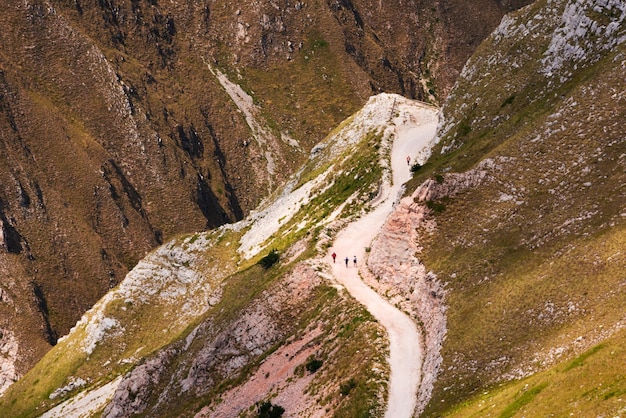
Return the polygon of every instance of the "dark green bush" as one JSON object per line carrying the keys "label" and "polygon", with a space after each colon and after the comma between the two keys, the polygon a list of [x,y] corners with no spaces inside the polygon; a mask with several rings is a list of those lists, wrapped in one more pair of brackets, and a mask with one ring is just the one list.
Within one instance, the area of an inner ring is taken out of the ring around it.
{"label": "dark green bush", "polygon": [[269,401],[265,401],[258,405],[258,418],[278,418],[282,417],[283,413],[286,412],[284,408],[278,405],[274,405]]}
{"label": "dark green bush", "polygon": [[436,213],[442,213],[445,209],[445,205],[442,203],[431,200],[430,200],[426,202],[426,206],[431,210]]}
{"label": "dark green bush", "polygon": [[472,129],[468,121],[462,121],[458,126],[458,135],[462,137],[468,135],[472,130]]}
{"label": "dark green bush", "polygon": [[350,378],[350,379],[340,384],[340,392],[342,396],[347,396],[350,392],[351,390],[357,386],[357,383],[354,378]]}
{"label": "dark green bush", "polygon": [[515,97],[515,95],[511,95],[502,103],[500,107],[502,108],[510,104],[514,101]]}
{"label": "dark green bush", "polygon": [[311,357],[310,357],[307,362],[305,366],[307,371],[311,372],[309,373],[313,373],[315,372],[322,366],[323,362],[322,360]]}
{"label": "dark green bush", "polygon": [[259,262],[260,265],[266,270],[273,266],[279,259],[279,255],[277,251],[278,250],[272,249],[269,254],[262,258]]}

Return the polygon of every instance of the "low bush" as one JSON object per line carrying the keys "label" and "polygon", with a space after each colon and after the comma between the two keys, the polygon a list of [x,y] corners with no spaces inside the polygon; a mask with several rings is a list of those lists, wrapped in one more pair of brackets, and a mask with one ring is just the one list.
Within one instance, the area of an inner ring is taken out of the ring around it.
{"label": "low bush", "polygon": [[434,201],[433,200],[430,200],[426,201],[426,206],[431,210],[436,213],[441,213],[446,210],[445,209],[445,205],[443,203]]}
{"label": "low bush", "polygon": [[342,396],[347,396],[351,391],[351,390],[357,386],[357,383],[354,378],[350,378],[350,379],[340,384],[340,392]]}
{"label": "low bush", "polygon": [[314,358],[315,357],[310,357],[307,361],[305,367],[308,372],[313,373],[315,372],[322,366],[323,362],[322,360]]}
{"label": "low bush", "polygon": [[278,418],[282,417],[283,413],[286,412],[284,408],[278,405],[274,405],[269,401],[264,401],[258,405],[258,418]]}
{"label": "low bush", "polygon": [[262,258],[259,262],[260,265],[266,270],[272,267],[279,259],[279,255],[277,251],[278,250],[272,249],[269,254]]}

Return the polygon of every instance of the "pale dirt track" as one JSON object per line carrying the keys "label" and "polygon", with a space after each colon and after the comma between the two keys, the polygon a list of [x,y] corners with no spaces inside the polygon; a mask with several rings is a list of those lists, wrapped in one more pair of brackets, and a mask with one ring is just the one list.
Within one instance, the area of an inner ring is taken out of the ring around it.
{"label": "pale dirt track", "polygon": [[[385,417],[390,418],[412,417],[415,408],[417,391],[420,382],[421,366],[423,359],[421,337],[414,321],[365,284],[360,278],[358,270],[364,268],[365,248],[369,246],[378,233],[386,218],[393,209],[393,203],[402,184],[410,178],[410,172],[406,160],[407,154],[413,158],[435,135],[436,123],[432,122],[424,125],[399,127],[399,134],[394,142],[392,150],[393,185],[386,193],[386,199],[373,211],[349,225],[339,233],[329,253],[336,252],[338,260],[333,265],[330,256],[333,274],[338,282],[343,285],[354,298],[364,305],[387,331],[390,345],[390,354],[389,363],[391,370],[388,405]],[[353,263],[353,256],[357,256],[357,269]],[[345,256],[349,257],[348,268],[345,264]]]}

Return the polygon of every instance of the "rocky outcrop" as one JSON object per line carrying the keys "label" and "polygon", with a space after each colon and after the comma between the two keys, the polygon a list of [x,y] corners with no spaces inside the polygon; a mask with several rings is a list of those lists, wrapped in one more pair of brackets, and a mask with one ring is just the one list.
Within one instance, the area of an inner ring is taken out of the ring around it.
{"label": "rocky outcrop", "polygon": [[[6,388],[19,378],[19,374],[16,367],[18,351],[19,348],[17,339],[14,334],[10,329],[4,328],[7,325],[0,324],[0,396],[6,389]],[[14,305],[8,294],[4,289],[0,287],[0,305]]]}
{"label": "rocky outcrop", "polygon": [[446,197],[451,197],[468,188],[478,186],[487,176],[487,171],[481,168],[462,174],[451,174],[427,180],[414,191],[411,196],[402,199],[388,218],[379,234],[372,244],[367,260],[371,275],[366,278],[368,283],[380,293],[388,296],[390,300],[412,315],[421,326],[424,340],[424,360],[416,410],[419,415],[429,401],[442,360],[440,351],[446,334],[446,311],[444,286],[434,273],[429,271],[419,260],[420,244],[423,234],[431,234],[437,227],[427,203]]}
{"label": "rocky outcrop", "polygon": [[[298,316],[303,311],[315,288],[321,283],[321,279],[309,265],[301,264],[293,272],[264,292],[237,317],[219,327],[211,320],[203,321],[183,340],[157,352],[123,378],[111,402],[103,412],[106,417],[121,417],[144,413],[159,417],[159,405],[167,405],[173,409],[178,399],[185,399],[187,403],[207,395],[221,382],[234,378],[274,345],[293,332],[297,324],[289,320]],[[258,392],[239,396],[254,399],[251,404],[239,405],[241,411],[266,396],[266,391],[258,388]],[[285,380],[292,376],[284,376]]]}
{"label": "rocky outcrop", "polygon": [[103,416],[110,417],[125,417],[140,414],[144,412],[148,406],[145,400],[153,395],[154,387],[158,386],[164,378],[163,373],[170,365],[177,353],[175,349],[171,348],[162,350],[138,366],[121,381],[115,392],[113,400],[106,408]]}
{"label": "rocky outcrop", "polygon": [[21,241],[22,241],[22,238],[13,225],[3,216],[2,212],[0,212],[0,249],[4,250],[9,253],[16,254],[20,254],[23,249]]}
{"label": "rocky outcrop", "polygon": [[18,349],[18,343],[13,333],[9,330],[0,328],[0,394],[4,393],[4,390],[20,377],[16,369],[16,364]]}
{"label": "rocky outcrop", "polygon": [[428,400],[441,362],[440,348],[446,333],[445,294],[443,287],[434,274],[428,272],[425,266],[418,260],[419,248],[419,234],[434,226],[425,216],[427,210],[424,206],[414,207],[411,196],[403,199],[386,221],[378,236],[372,244],[367,260],[372,276],[366,278],[368,283],[381,294],[388,295],[390,302],[398,305],[407,312],[421,325],[424,341],[424,362],[422,366],[422,377],[418,394],[417,410],[420,411]]}

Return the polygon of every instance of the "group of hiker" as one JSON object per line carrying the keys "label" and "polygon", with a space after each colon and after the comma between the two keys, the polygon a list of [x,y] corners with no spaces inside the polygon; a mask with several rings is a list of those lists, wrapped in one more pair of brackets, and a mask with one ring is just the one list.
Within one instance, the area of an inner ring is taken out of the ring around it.
{"label": "group of hiker", "polygon": [[[350,259],[347,255],[344,260],[345,262],[345,266],[348,267],[349,267],[349,261]],[[331,255],[334,264],[336,261],[337,255],[334,251]],[[407,155],[406,159],[407,165],[411,166],[410,165],[411,161],[411,157]],[[353,257],[353,264],[355,268],[357,265],[357,259],[356,255],[354,256]]]}
{"label": "group of hiker", "polygon": [[[333,263],[335,263],[337,255],[334,251],[331,255],[333,260]],[[356,268],[357,264],[357,259],[356,255],[354,256],[353,257],[353,264]],[[345,258],[345,264],[347,268],[349,265],[349,258],[347,255]]]}

